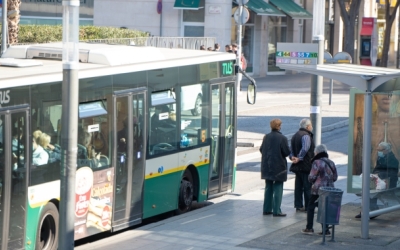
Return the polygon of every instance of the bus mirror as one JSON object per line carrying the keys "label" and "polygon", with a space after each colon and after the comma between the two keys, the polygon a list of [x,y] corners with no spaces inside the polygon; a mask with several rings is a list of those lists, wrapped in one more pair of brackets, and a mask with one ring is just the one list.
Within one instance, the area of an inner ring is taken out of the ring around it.
{"label": "bus mirror", "polygon": [[256,100],[256,85],[252,83],[251,82],[248,86],[247,91],[247,103],[252,105],[255,104]]}

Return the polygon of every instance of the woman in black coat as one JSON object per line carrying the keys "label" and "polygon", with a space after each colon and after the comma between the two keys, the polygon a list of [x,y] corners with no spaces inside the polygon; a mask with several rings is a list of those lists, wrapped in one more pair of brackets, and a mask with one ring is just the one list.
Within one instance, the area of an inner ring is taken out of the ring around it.
{"label": "woman in black coat", "polygon": [[286,137],[280,133],[282,121],[279,119],[274,119],[270,121],[271,132],[264,136],[260,151],[262,155],[261,166],[261,178],[265,180],[266,184],[264,197],[263,214],[266,215],[273,214],[273,216],[282,217],[287,215],[281,212],[281,206],[283,191],[283,184],[287,179],[287,162],[286,158],[291,153],[288,145],[288,141]]}

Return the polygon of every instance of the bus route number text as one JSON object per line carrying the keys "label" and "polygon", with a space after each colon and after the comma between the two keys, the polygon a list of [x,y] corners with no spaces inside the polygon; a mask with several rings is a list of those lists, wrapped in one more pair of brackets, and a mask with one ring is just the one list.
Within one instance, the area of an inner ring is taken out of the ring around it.
{"label": "bus route number text", "polygon": [[233,63],[231,62],[224,62],[226,63],[222,63],[222,74],[225,75],[231,75],[233,72]]}

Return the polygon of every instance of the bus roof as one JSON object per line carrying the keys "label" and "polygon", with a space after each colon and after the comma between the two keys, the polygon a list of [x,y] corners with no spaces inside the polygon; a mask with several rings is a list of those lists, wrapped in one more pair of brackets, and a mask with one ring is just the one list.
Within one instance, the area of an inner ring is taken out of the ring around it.
{"label": "bus roof", "polygon": [[[222,61],[235,60],[235,54],[223,52],[216,52],[197,50],[175,49],[119,45],[79,43],[79,78],[81,79],[93,77],[111,75],[181,66],[198,64]],[[52,43],[48,44],[11,46],[0,58],[0,83],[3,88],[62,81],[62,43]]]}

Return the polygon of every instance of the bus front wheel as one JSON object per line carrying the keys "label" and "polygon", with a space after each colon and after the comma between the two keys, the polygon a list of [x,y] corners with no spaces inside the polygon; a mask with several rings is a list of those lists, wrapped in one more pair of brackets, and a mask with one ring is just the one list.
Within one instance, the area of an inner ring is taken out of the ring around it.
{"label": "bus front wheel", "polygon": [[183,175],[182,178],[180,186],[179,194],[178,209],[176,210],[176,214],[182,214],[187,212],[190,211],[193,199],[194,188],[193,185],[193,179],[190,171],[186,170]]}
{"label": "bus front wheel", "polygon": [[36,240],[36,249],[43,250],[57,250],[58,232],[59,214],[57,208],[53,203],[49,202],[43,209],[40,216],[38,230]]}

